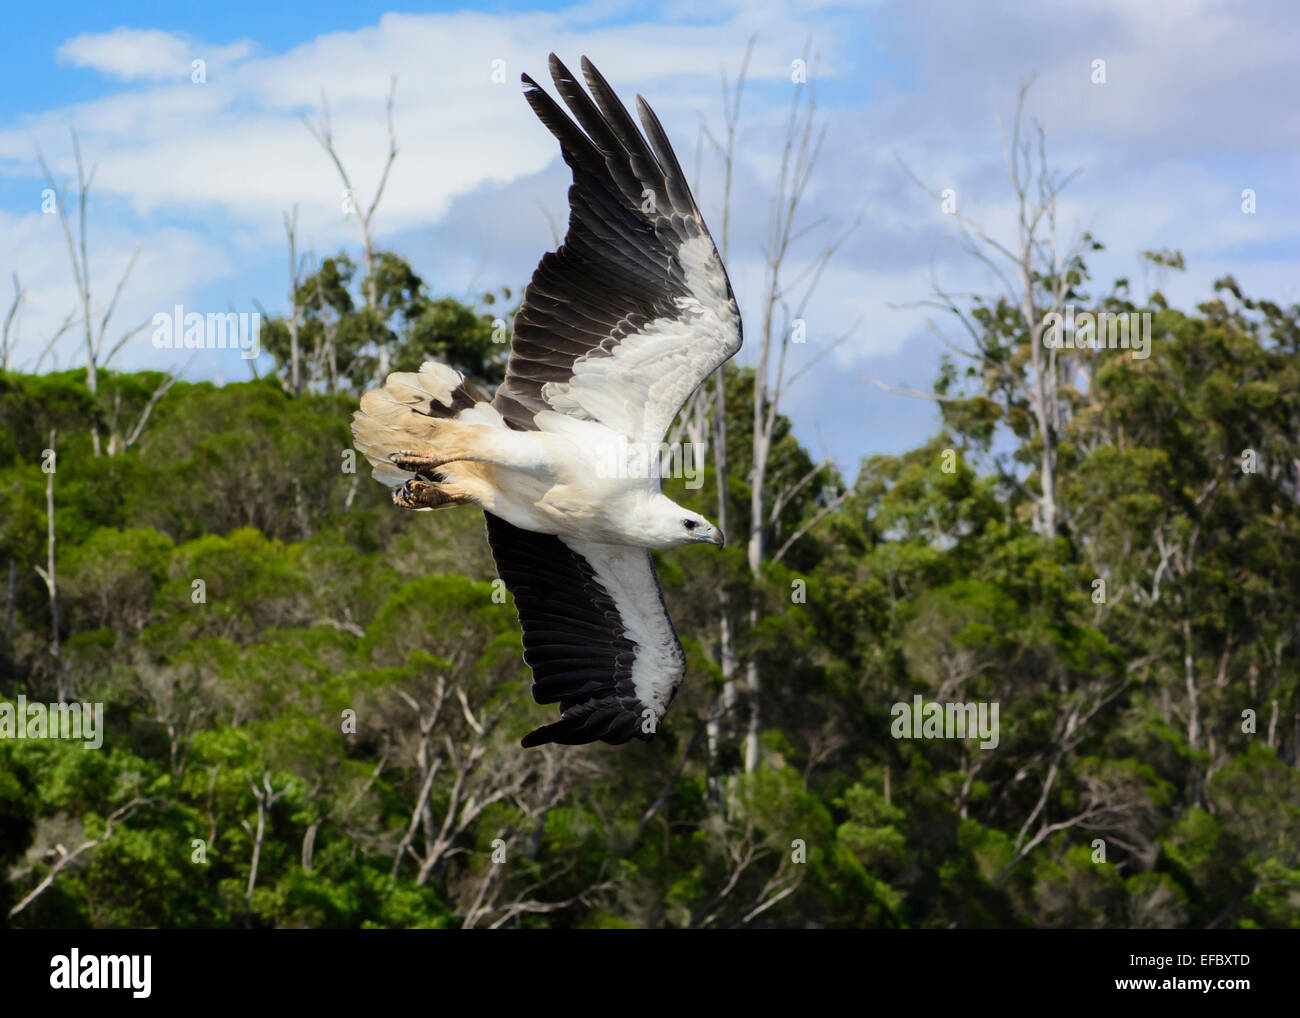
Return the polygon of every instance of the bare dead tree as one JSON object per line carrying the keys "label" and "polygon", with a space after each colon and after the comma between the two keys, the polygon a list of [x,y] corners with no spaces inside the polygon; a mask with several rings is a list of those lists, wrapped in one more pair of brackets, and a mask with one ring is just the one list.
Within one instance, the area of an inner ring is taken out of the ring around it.
{"label": "bare dead tree", "polygon": [[[38,160],[47,180],[56,197],[56,204],[67,246],[79,308],[79,318],[82,329],[88,388],[93,398],[99,394],[99,373],[110,368],[125,344],[149,326],[149,319],[124,331],[114,343],[108,344],[109,327],[127,282],[140,254],[141,245],[137,244],[101,315],[95,320],[88,250],[87,208],[96,167],[85,170],[76,129],[70,131],[77,173],[77,226],[74,234],[66,200],[67,189],[58,185],[42,153],[37,149]],[[154,405],[175,381],[175,375],[167,373],[134,428],[127,429],[137,438]],[[122,451],[135,441],[123,444],[119,422],[120,402],[116,402],[110,422],[109,456]],[[98,420],[92,417],[90,427],[95,456],[101,455],[101,438]],[[71,323],[71,315],[62,328],[55,333],[41,356],[41,360]]]}
{"label": "bare dead tree", "polygon": [[218,763],[211,769],[208,791],[207,808],[209,823],[207,845],[215,845],[218,831],[216,804],[216,786],[219,775],[224,766],[224,761]]}
{"label": "bare dead tree", "polygon": [[999,883],[1053,833],[1078,827],[1085,829],[1106,829],[1123,834],[1123,822],[1140,812],[1147,802],[1138,789],[1124,788],[1125,795],[1102,794],[1095,783],[1090,787],[1095,794],[1080,802],[1076,797],[1071,800],[1079,809],[1063,820],[1048,820],[1053,796],[1072,756],[1082,743],[1093,734],[1092,723],[1131,686],[1131,674],[1154,659],[1154,655],[1131,663],[1125,675],[1118,681],[1098,677],[1073,691],[1055,722],[1051,738],[1044,748],[1025,761],[1006,784],[989,813],[995,813],[1026,780],[1036,776],[1039,783],[1034,805],[1021,823],[1014,845],[1015,855],[992,880]]}
{"label": "bare dead tree", "polygon": [[[17,271],[12,273],[14,296],[9,309],[0,328],[0,370],[9,370],[20,337],[22,314],[27,295],[22,286]],[[74,309],[66,316],[61,325],[51,336],[42,349],[36,361],[34,372],[39,373],[41,364],[57,342],[71,327],[77,317]]]}
{"label": "bare dead tree", "polygon": [[[804,318],[827,266],[860,223],[859,216],[794,273],[789,268],[799,241],[826,225],[824,219],[806,223],[801,209],[823,148],[825,128],[818,128],[815,88],[816,66],[809,41],[803,51],[804,66],[808,68],[807,82],[797,82],[793,91],[764,252],[765,272],[752,402],[750,504],[747,559],[751,576],[757,579],[765,563],[779,561],[792,545],[841,503],[847,493],[837,494],[772,554],[767,544],[776,520],[790,498],[826,468],[821,464],[802,478],[771,477],[770,462],[781,399],[800,376],[851,336],[857,325],[829,343],[792,376],[786,378],[786,363],[793,322]],[[743,760],[746,773],[757,769],[759,740],[760,662],[752,653],[745,662],[744,688],[748,705]],[[750,600],[747,617],[751,628],[758,625],[760,610],[756,598]],[[733,112],[738,116],[738,98]]]}
{"label": "bare dead tree", "polygon": [[[395,76],[390,80],[390,89],[386,104],[386,124],[388,140],[388,154],[374,196],[364,213],[356,203],[353,185],[334,145],[328,99],[322,93],[322,111],[319,121],[315,123],[304,117],[304,124],[331,159],[343,183],[350,209],[349,218],[353,218],[363,246],[364,262],[367,275],[367,285],[364,291],[367,307],[378,313],[379,307],[379,283],[375,270],[375,251],[373,242],[372,223],[375,212],[383,194],[390,171],[398,154],[393,121],[393,107],[397,80]],[[379,350],[379,378],[385,377],[389,371],[390,353],[386,343],[381,342]]]}
{"label": "bare dead tree", "polygon": [[[505,901],[499,891],[507,882],[504,878],[502,865],[488,863],[480,882],[478,894],[462,922],[462,928],[471,929],[495,913],[497,917],[488,924],[487,929],[499,929],[526,914],[549,914],[582,904],[587,904],[616,888],[617,882],[610,880],[597,882],[566,899],[549,901],[533,897],[574,868],[572,864],[562,867],[547,877],[521,889]],[[493,900],[487,900],[489,890],[498,891]],[[506,842],[505,851],[510,852],[510,842]]]}
{"label": "bare dead tree", "polygon": [[426,707],[404,690],[397,690],[398,694],[416,714],[419,734],[416,756],[416,764],[419,774],[419,792],[405,833],[398,846],[390,873],[395,878],[405,856],[409,851],[429,807],[428,802],[433,783],[442,764],[442,759],[434,754],[433,730],[441,713],[447,692],[445,677],[439,676],[432,694],[432,700]]}
{"label": "bare dead tree", "polygon": [[321,280],[321,265],[316,263],[313,252],[308,252],[304,257],[304,265],[313,270],[309,274],[312,286],[310,294],[306,299],[307,303],[315,305],[320,326],[319,338],[306,363],[309,385],[316,385],[319,379],[324,379],[327,391],[332,394],[336,392],[338,383],[337,348],[338,318],[330,313],[330,308],[326,301]]}
{"label": "bare dead tree", "polygon": [[54,480],[57,467],[56,431],[52,429],[50,433],[50,444],[48,451],[50,457],[46,489],[47,515],[47,564],[44,568],[38,564],[34,567],[47,586],[51,619],[51,652],[54,663],[58,703],[65,703],[64,671],[61,653],[60,630],[55,563]]}
{"label": "bare dead tree", "polygon": [[272,791],[270,772],[265,772],[262,777],[262,784],[260,788],[251,779],[248,784],[257,804],[256,828],[245,820],[240,823],[253,841],[253,848],[246,894],[246,913],[251,916],[252,900],[257,879],[267,811],[289,791],[288,785],[278,791]]}
{"label": "bare dead tree", "polygon": [[[116,342],[106,347],[108,328],[126,283],[142,249],[137,245],[97,324],[93,314],[92,289],[88,252],[86,216],[89,196],[96,168],[92,166],[87,174],[82,158],[75,128],[70,131],[77,172],[78,220],[75,238],[66,203],[66,188],[59,187],[42,153],[37,149],[38,159],[51,189],[55,192],[58,212],[65,236],[80,308],[88,388],[93,396],[98,394],[98,372],[111,364],[126,342],[146,328],[148,320],[124,332]],[[97,457],[101,451],[98,421],[91,421],[92,446]]]}
{"label": "bare dead tree", "polygon": [[424,850],[416,877],[417,886],[425,884],[487,808],[495,803],[518,795],[523,785],[532,779],[532,765],[521,762],[518,754],[505,760],[495,759],[490,767],[486,765],[489,754],[489,736],[502,718],[498,715],[480,722],[475,718],[468,737],[459,740],[445,734],[442,743],[451,783],[441,820],[436,823],[427,798],[422,801],[424,828]]}
{"label": "bare dead tree", "polygon": [[[390,874],[396,876],[407,857],[417,862],[416,883],[422,885],[443,872],[453,857],[464,849],[459,846],[486,809],[493,804],[520,796],[524,787],[535,778],[533,765],[520,759],[518,754],[502,757],[494,755],[500,747],[494,733],[509,714],[508,704],[471,703],[466,687],[470,665],[465,647],[456,647],[449,656],[449,667],[435,678],[431,687],[396,690],[398,698],[413,712],[416,722],[413,777],[418,787],[407,826],[396,852]],[[398,746],[395,753],[409,757],[410,749]],[[435,782],[440,788],[436,810],[434,802]]]}
{"label": "bare dead tree", "polygon": [[108,840],[112,835],[117,824],[123,822],[139,807],[154,801],[153,799],[136,797],[114,810],[106,819],[104,832],[97,837],[85,841],[70,853],[61,845],[55,845],[54,853],[57,857],[51,869],[41,881],[9,911],[8,915],[10,919],[18,915],[50,887],[59,874],[83,855]]}
{"label": "bare dead tree", "polygon": [[25,296],[25,292],[21,286],[16,270],[12,275],[14,294],[13,300],[0,328],[0,370],[9,370],[12,351],[17,345],[19,316]]}
{"label": "bare dead tree", "polygon": [[[1059,440],[1069,409],[1061,396],[1066,356],[1055,347],[1044,350],[1042,339],[1049,316],[1062,313],[1091,238],[1085,231],[1064,251],[1058,241],[1057,208],[1059,195],[1080,170],[1063,175],[1048,165],[1044,129],[1035,121],[1031,138],[1025,139],[1024,109],[1032,78],[1020,86],[1010,137],[1002,130],[1005,165],[1016,203],[1015,235],[1001,240],[964,212],[957,201],[926,185],[901,159],[900,164],[909,177],[956,220],[959,248],[994,275],[1002,299],[1019,314],[1027,356],[1008,358],[998,346],[998,338],[981,327],[958,296],[934,282],[932,298],[911,306],[933,307],[956,320],[972,347],[953,341],[932,321],[926,324],[950,349],[980,366],[994,388],[1016,393],[1026,399],[1039,448],[1038,491],[1027,491],[1035,507],[1035,529],[1051,537],[1068,524],[1068,514],[1060,502],[1057,456]],[[934,394],[913,393],[939,400]]]}
{"label": "bare dead tree", "polygon": [[[1118,588],[1119,593],[1131,591],[1137,604],[1153,607],[1163,599],[1176,624],[1181,650],[1181,676],[1186,695],[1186,710],[1173,706],[1172,713],[1180,716],[1185,725],[1188,745],[1193,751],[1202,749],[1203,724],[1200,700],[1202,680],[1198,677],[1197,647],[1191,620],[1201,612],[1201,606],[1185,594],[1198,568],[1201,551],[1202,519],[1212,518],[1215,502],[1231,490],[1234,464],[1225,458],[1193,498],[1193,505],[1199,514],[1188,523],[1177,513],[1167,510],[1151,532],[1146,548],[1134,557],[1156,562],[1149,592],[1140,582]],[[1226,635],[1218,672],[1226,683],[1227,664],[1236,636],[1230,628]],[[1189,795],[1193,802],[1200,803],[1203,786],[1199,768],[1189,770]],[[1160,590],[1163,576],[1170,581],[1166,592]]]}
{"label": "bare dead tree", "polygon": [[290,285],[290,315],[288,321],[288,328],[290,340],[290,387],[295,396],[301,396],[301,381],[299,367],[299,332],[302,319],[302,307],[299,299],[300,271],[296,248],[296,237],[298,213],[298,208],[295,204],[291,215],[285,212],[284,219],[289,251]]}
{"label": "bare dead tree", "polygon": [[585,770],[592,777],[601,769],[595,758],[570,755],[551,745],[533,758],[533,779],[517,785],[508,798],[526,821],[517,825],[502,824],[493,840],[492,861],[482,862],[476,867],[469,867],[445,888],[456,912],[463,914],[462,928],[474,928],[482,924],[494,930],[512,922],[522,915],[552,913],[595,900],[616,888],[616,881],[596,879],[576,894],[558,900],[549,898],[551,888],[575,869],[574,862],[548,867],[545,875],[533,881],[534,868],[510,865],[518,858],[534,864],[540,856],[548,814],[572,794],[574,779]]}
{"label": "bare dead tree", "polygon": [[[733,609],[725,583],[719,590],[719,630],[718,659],[723,681],[719,702],[712,707],[706,721],[706,735],[710,764],[707,785],[710,802],[716,811],[722,808],[721,780],[716,763],[722,735],[722,717],[731,715],[735,708],[738,665]],[[722,161],[723,175],[721,239],[721,256],[725,265],[729,250],[731,201],[734,177],[737,134],[746,78],[756,39],[750,36],[733,91],[729,87],[725,66],[721,71],[725,136],[725,144],[719,143],[702,124],[703,131]],[[727,367],[726,362],[714,373],[712,389],[713,446],[717,495],[717,524],[725,535],[729,530],[728,459],[728,424],[726,410]],[[708,390],[705,386],[704,395],[686,416],[689,421],[707,413]],[[697,443],[706,431],[697,421],[692,439]]]}
{"label": "bare dead tree", "polygon": [[[746,808],[737,811],[738,820],[722,820],[720,834],[712,846],[722,866],[722,876],[713,895],[694,909],[688,921],[690,928],[704,928],[716,926],[733,927],[745,926],[794,892],[802,881],[807,866],[794,862],[791,854],[775,847],[754,822],[754,810]],[[754,878],[760,865],[769,865],[773,857],[777,860],[775,868],[754,892]]]}
{"label": "bare dead tree", "polygon": [[[803,522],[772,554],[767,545],[783,510],[794,496],[827,468],[820,464],[802,478],[771,477],[769,466],[781,398],[815,362],[848,339],[853,328],[821,349],[813,359],[787,379],[786,364],[792,321],[805,314],[827,265],[860,221],[860,217],[792,275],[788,270],[796,246],[811,233],[827,225],[823,220],[805,224],[801,206],[820,154],[825,129],[818,131],[814,85],[800,81],[794,90],[764,252],[765,272],[749,437],[752,455],[750,529],[745,538],[750,576],[756,579],[765,563],[779,561],[794,544],[839,505],[847,493],[838,494],[811,519]],[[688,433],[697,444],[700,436],[711,433],[717,485],[719,527],[730,531],[727,480],[729,469],[729,439],[726,412],[726,364],[715,373],[711,392],[704,388],[682,411],[675,434]],[[720,252],[725,263],[729,254],[731,207],[742,99],[755,39],[751,37],[734,88],[722,71],[723,131],[721,140],[703,124],[702,133],[721,163],[723,178]],[[736,716],[741,678],[736,641],[736,609],[726,588],[719,590],[718,660],[723,679],[721,694],[706,720],[706,739],[711,762],[717,758],[724,719]],[[759,661],[752,655],[745,661],[743,681],[748,710],[744,740],[744,768],[748,773],[758,766],[759,709]],[[722,806],[720,785],[711,766],[708,795],[715,808]],[[744,609],[750,627],[757,624],[759,609],[755,600]],[[811,43],[805,44],[804,63],[807,67]],[[711,432],[701,419],[711,415]],[[754,332],[748,331],[748,344],[753,349]]]}
{"label": "bare dead tree", "polygon": [[1025,858],[1052,835],[1075,828],[1105,833],[1107,838],[1137,855],[1147,854],[1147,864],[1153,863],[1159,848],[1150,829],[1154,810],[1146,790],[1130,773],[1086,773],[1079,776],[1080,791],[1073,799],[1074,805],[1061,820],[1049,821],[1047,806],[1052,783],[1060,774],[1061,755],[1057,754],[1043,783],[1042,793],[1033,811],[1023,824],[1015,841],[1013,858],[991,879],[994,886],[1001,884]]}

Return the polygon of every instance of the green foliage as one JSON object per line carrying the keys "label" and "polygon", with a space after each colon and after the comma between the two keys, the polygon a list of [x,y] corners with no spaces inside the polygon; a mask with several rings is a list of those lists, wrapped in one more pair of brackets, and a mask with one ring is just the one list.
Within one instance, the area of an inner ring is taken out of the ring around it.
{"label": "green foliage", "polygon": [[[478,309],[435,296],[401,258],[380,252],[371,280],[344,256],[325,260],[299,287],[303,393],[288,392],[288,322],[274,318],[262,332],[278,378],[222,386],[179,382],[158,401],[136,442],[95,455],[90,426],[120,437],[158,386],[157,373],[102,374],[93,398],[81,372],[0,376],[0,582],[6,583],[0,697],[51,701],[61,679],[74,699],[104,703],[103,747],[55,739],[0,739],[0,916],[54,874],[53,882],[8,921],[17,926],[534,927],[1300,927],[1300,565],[1300,310],[1246,298],[1230,279],[1196,312],[1132,305],[1121,283],[1097,306],[1153,313],[1152,356],[1094,355],[1059,404],[1059,528],[1049,538],[1031,527],[1043,445],[1029,404],[1008,380],[1030,369],[1017,308],[976,301],[986,361],[970,374],[941,369],[943,430],[917,450],[865,460],[845,502],[752,576],[742,546],[658,555],[665,596],[686,649],[689,676],[653,743],[521,751],[517,739],[554,711],[532,703],[513,606],[496,585],[476,512],[400,513],[370,479],[348,471],[348,416],[385,350],[395,371],[435,356],[491,385],[503,364],[493,319],[509,319],[510,292],[485,296]],[[778,418],[770,471],[787,489],[770,531],[779,546],[829,504],[837,485]],[[893,708],[914,699],[998,706],[998,740],[890,738]],[[730,468],[725,491],[732,536],[748,528],[753,376],[740,368],[727,374]],[[737,663],[757,663],[760,765],[746,774],[735,732],[750,700],[724,703],[718,630],[723,593],[734,611]],[[46,565],[46,475],[40,466],[52,432],[60,643],[53,656],[48,590],[33,567]],[[699,489],[665,486],[691,507],[716,514],[716,477]],[[1086,302],[1087,269],[1078,259],[1070,298]],[[1149,252],[1152,265],[1179,269],[1178,252]]]}

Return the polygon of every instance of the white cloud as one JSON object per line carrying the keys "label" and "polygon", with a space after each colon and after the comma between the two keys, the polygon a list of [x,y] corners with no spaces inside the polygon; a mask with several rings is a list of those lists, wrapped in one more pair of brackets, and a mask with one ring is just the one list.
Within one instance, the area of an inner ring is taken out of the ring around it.
{"label": "white cloud", "polygon": [[253,53],[252,42],[241,41],[225,46],[201,46],[177,35],[159,30],[144,30],[121,27],[106,33],[89,33],[76,36],[64,42],[55,54],[60,63],[96,70],[124,80],[189,80],[193,61],[201,58],[209,68],[220,68],[243,59]]}
{"label": "white cloud", "polygon": [[[651,92],[661,117],[684,128],[675,132],[686,150],[695,134],[695,111],[681,84],[711,96],[721,60],[738,62],[744,47],[736,25],[684,29],[654,37],[638,24],[574,32],[563,13],[497,16],[463,13],[430,15],[384,15],[375,26],[321,36],[282,54],[249,59],[223,70],[210,63],[207,83],[191,84],[187,71],[194,47],[164,32],[124,30],[72,39],[59,50],[64,57],[123,76],[169,81],[30,117],[23,125],[0,130],[0,173],[31,174],[33,135],[61,175],[74,172],[65,131],[75,125],[88,160],[98,161],[98,190],[127,198],[139,214],[209,207],[222,215],[277,224],[280,210],[300,203],[308,227],[340,240],[346,237],[336,173],[300,121],[304,112],[315,116],[327,96],[337,146],[358,191],[368,197],[379,177],[386,149],[382,113],[391,75],[398,78],[395,119],[401,153],[386,191],[378,229],[436,222],[452,199],[488,181],[503,182],[539,171],[556,158],[555,145],[520,98],[519,73],[526,70],[548,85],[544,48],[555,48],[575,67],[579,53],[589,53],[628,99],[638,89]],[[782,78],[789,72],[782,35],[776,32],[756,53],[752,78]],[[498,84],[489,78],[492,60],[504,60],[507,80]]]}

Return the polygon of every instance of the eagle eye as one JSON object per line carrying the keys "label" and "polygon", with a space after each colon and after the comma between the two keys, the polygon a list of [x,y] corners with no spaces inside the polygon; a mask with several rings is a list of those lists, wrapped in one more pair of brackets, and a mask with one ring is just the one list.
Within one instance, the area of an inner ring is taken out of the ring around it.
{"label": "eagle eye", "polygon": [[697,521],[688,519],[684,521],[684,525],[687,530],[694,530],[698,525]]}

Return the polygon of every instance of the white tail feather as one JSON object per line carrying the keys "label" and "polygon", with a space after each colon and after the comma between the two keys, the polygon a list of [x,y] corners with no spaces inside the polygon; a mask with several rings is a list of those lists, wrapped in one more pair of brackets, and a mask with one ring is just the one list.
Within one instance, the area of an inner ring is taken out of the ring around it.
{"label": "white tail feather", "polygon": [[[412,479],[415,475],[397,468],[389,459],[392,454],[403,451],[432,456],[437,454],[437,435],[441,421],[452,420],[506,427],[501,416],[459,372],[444,364],[426,360],[417,372],[394,372],[387,377],[384,388],[367,391],[361,399],[359,411],[354,414],[352,425],[355,446],[372,465],[374,479],[392,488]],[[456,411],[452,407],[459,402],[463,409]]]}

